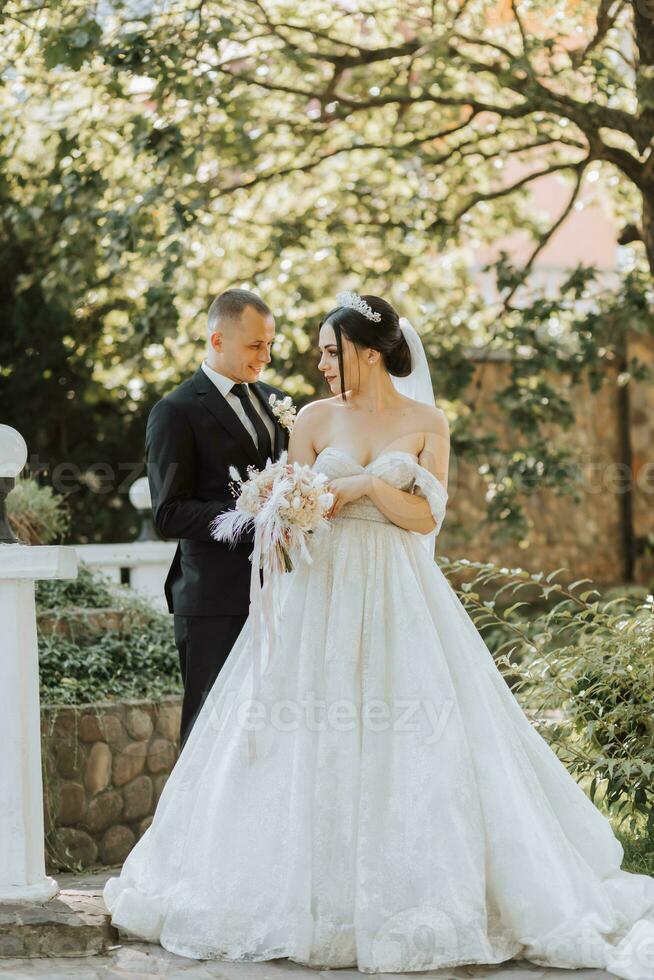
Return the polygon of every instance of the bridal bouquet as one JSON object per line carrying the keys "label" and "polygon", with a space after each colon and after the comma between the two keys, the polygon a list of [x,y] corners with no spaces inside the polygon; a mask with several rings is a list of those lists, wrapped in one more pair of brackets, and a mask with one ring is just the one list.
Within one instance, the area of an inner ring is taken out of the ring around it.
{"label": "bridal bouquet", "polygon": [[255,553],[259,552],[258,567],[265,567],[271,563],[282,571],[292,570],[296,559],[301,556],[311,564],[311,559],[306,547],[307,536],[328,522],[325,516],[333,504],[333,495],[325,490],[327,476],[315,473],[310,466],[287,462],[285,451],[277,462],[269,461],[264,469],[259,471],[253,466],[248,467],[249,480],[244,481],[234,467],[230,467],[229,473],[232,478],[232,492],[237,498],[236,509],[217,516],[209,527],[214,540],[235,543],[243,530],[255,528]]}
{"label": "bridal bouquet", "polygon": [[[307,547],[307,537],[323,526],[331,527],[326,515],[333,503],[333,495],[324,489],[329,478],[315,472],[309,466],[288,463],[285,451],[276,462],[269,461],[261,472],[251,465],[247,470],[249,478],[244,481],[236,469],[231,466],[232,491],[237,498],[236,508],[217,516],[210,524],[210,533],[215,540],[235,543],[243,530],[254,528],[254,545],[250,586],[250,610],[252,653],[252,700],[256,701],[261,683],[265,650],[269,659],[273,656],[280,630],[279,584],[284,572],[293,569],[295,560],[301,557],[310,565],[313,561]],[[257,757],[256,734],[251,728],[248,732],[249,758],[252,763]],[[264,569],[263,585],[259,569]]]}

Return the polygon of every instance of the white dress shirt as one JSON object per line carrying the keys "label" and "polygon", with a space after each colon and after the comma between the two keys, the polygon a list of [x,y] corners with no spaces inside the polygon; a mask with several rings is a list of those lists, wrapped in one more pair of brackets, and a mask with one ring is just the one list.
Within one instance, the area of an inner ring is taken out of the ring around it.
{"label": "white dress shirt", "polygon": [[[258,439],[256,431],[251,421],[246,414],[238,396],[232,393],[232,388],[237,382],[216,371],[203,361],[201,365],[202,369],[225,398],[251,436],[255,445],[258,449]],[[244,382],[244,386],[255,410],[259,415],[270,433],[271,445],[274,449],[275,441],[275,428],[271,419],[265,411],[256,394],[252,393],[248,384]]]}

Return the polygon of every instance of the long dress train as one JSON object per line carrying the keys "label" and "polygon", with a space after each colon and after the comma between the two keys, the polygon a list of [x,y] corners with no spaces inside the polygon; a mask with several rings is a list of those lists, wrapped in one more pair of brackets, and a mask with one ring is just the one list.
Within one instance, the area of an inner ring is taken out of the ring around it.
{"label": "long dress train", "polygon": [[[265,659],[257,713],[247,712],[253,662],[248,619],[209,695],[159,801],[153,823],[129,855],[119,876],[108,880],[103,893],[115,926],[178,954],[199,959],[266,960],[283,957],[317,968],[357,967],[363,973],[420,971],[463,964],[494,964],[513,958],[556,967],[601,967],[626,980],[654,978],[654,878],[621,871],[623,850],[611,827],[528,720],[455,592],[414,533],[397,527],[365,497],[349,505],[311,545],[313,561],[284,576],[281,638],[273,658]],[[368,469],[398,488],[422,492],[440,522],[448,495],[439,482],[409,453],[385,452],[364,469],[341,450],[327,448],[313,465],[332,479]],[[257,759],[248,761],[248,728],[257,725]]]}

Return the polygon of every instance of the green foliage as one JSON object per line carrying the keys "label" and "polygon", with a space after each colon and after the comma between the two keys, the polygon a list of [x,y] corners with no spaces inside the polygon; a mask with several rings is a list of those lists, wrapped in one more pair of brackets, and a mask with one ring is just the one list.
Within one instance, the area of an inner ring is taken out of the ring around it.
{"label": "green foliage", "polygon": [[[558,636],[567,642],[555,653],[533,660],[525,670],[522,683],[537,694],[542,705],[561,705],[567,711],[567,720],[554,732],[577,778],[585,774],[591,778],[589,793],[593,800],[601,789],[602,802],[620,821],[642,813],[648,820],[648,832],[654,837],[654,676],[651,666],[654,649],[654,618],[651,607],[631,613],[616,613],[610,601],[599,610],[590,609],[590,616],[578,612],[574,630],[559,627]],[[559,617],[569,604],[563,603],[555,609]]]}
{"label": "green foliage", "polygon": [[[533,574],[521,569],[499,568],[492,563],[440,560],[446,573],[463,577],[459,594],[475,624],[482,632],[491,631],[495,661],[524,705],[534,709],[543,720],[541,732],[577,780],[586,786],[591,800],[601,802],[619,826],[626,824],[633,833],[645,823],[647,835],[654,840],[654,674],[651,667],[654,654],[654,599],[643,590],[603,597],[584,579],[566,585],[557,578],[565,569]],[[556,721],[545,720],[544,712],[556,712]],[[527,619],[523,611],[527,605],[530,613]]]}
{"label": "green foliage", "polygon": [[45,545],[62,538],[69,529],[70,521],[68,511],[62,499],[53,493],[49,486],[41,486],[33,479],[19,479],[7,498],[6,507],[10,525],[17,538],[24,543],[34,545]]}
{"label": "green foliage", "polygon": [[77,578],[68,580],[38,580],[35,586],[37,611],[57,611],[63,614],[68,610],[82,608],[90,609],[107,608],[122,608],[126,601],[129,605],[131,597],[127,592],[121,593],[98,572],[93,570],[83,562],[79,562]]}
{"label": "green foliage", "polygon": [[[564,383],[604,383],[609,359],[631,373],[639,367],[621,363],[624,330],[651,317],[652,228],[642,208],[654,195],[652,169],[646,160],[653,128],[647,93],[651,66],[642,26],[629,4],[618,5],[595,33],[596,2],[581,0],[554,18],[544,0],[532,2],[528,32],[512,4],[499,13],[495,1],[378,4],[373,19],[364,5],[352,4],[346,13],[323,0],[287,3],[208,2],[143,9],[135,21],[132,5],[118,2],[107,12],[76,0],[28,7],[12,0],[4,5],[0,34],[5,83],[0,88],[0,259],[5,274],[0,284],[0,414],[23,432],[31,451],[30,472],[67,496],[77,540],[121,540],[136,534],[137,519],[127,500],[128,485],[143,472],[144,421],[152,403],[196,366],[203,346],[204,314],[213,295],[229,285],[245,284],[259,291],[275,310],[279,331],[269,380],[284,384],[300,403],[322,392],[315,348],[317,324],[342,285],[383,293],[425,333],[439,397],[451,417],[453,454],[476,461],[489,485],[489,519],[498,538],[529,538],[522,498],[537,487],[575,492],[575,456],[555,432],[573,427],[575,394]],[[534,239],[529,268],[583,194],[587,203],[592,189],[632,231],[629,239],[638,271],[610,292],[580,269],[555,301],[526,291],[523,272],[500,259],[495,300],[481,293],[479,275],[470,273],[471,257],[518,226]],[[518,437],[509,444],[486,436],[470,357],[502,351],[511,358],[511,381],[497,396],[498,409]],[[528,189],[542,172],[564,179],[570,196],[563,215],[553,221],[534,211]],[[634,70],[621,55],[628,37],[640,51]]]}
{"label": "green foliage", "polygon": [[65,65],[77,71],[94,53],[102,33],[101,26],[92,18],[87,15],[74,22],[64,23],[62,29],[46,31],[43,37],[43,54],[46,67],[52,69],[59,65]]}
{"label": "green foliage", "polygon": [[623,847],[625,856],[622,866],[624,870],[639,874],[645,874],[654,877],[654,838],[643,833],[629,834],[618,831],[617,835]]}
{"label": "green foliage", "polygon": [[41,637],[39,643],[39,656],[42,702],[57,704],[80,704],[142,697],[155,699],[164,694],[175,693],[181,690],[177,654],[173,640],[171,624],[163,613],[144,620],[142,616],[126,616],[121,629],[83,632],[70,639],[53,634]]}
{"label": "green foliage", "polygon": [[[58,622],[67,627],[63,634],[57,630],[39,632],[39,659],[41,702],[54,704],[78,704],[143,697],[152,698],[181,691],[178,660],[170,616],[154,610],[146,603],[126,591],[122,595],[110,588],[98,574],[81,565],[78,580],[66,582],[38,582],[37,587],[37,609],[41,612],[56,611]],[[80,606],[89,610],[112,607],[121,611],[120,625],[114,628],[97,628],[80,617]]]}

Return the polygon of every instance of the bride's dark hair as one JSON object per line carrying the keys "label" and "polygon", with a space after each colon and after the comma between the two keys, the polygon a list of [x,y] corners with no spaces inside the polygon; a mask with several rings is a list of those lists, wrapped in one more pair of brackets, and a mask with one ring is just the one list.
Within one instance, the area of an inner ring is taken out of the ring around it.
{"label": "bride's dark hair", "polygon": [[372,321],[359,311],[348,307],[341,306],[333,308],[320,322],[321,328],[328,320],[334,331],[336,339],[341,387],[341,397],[346,400],[344,375],[342,334],[358,347],[375,349],[381,353],[384,366],[390,374],[396,377],[406,377],[411,371],[411,354],[408,344],[400,327],[399,316],[391,304],[377,296],[366,294],[360,297],[366,301],[373,311],[379,313],[381,318],[379,321]]}

